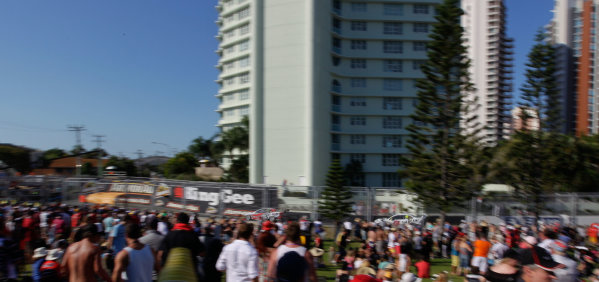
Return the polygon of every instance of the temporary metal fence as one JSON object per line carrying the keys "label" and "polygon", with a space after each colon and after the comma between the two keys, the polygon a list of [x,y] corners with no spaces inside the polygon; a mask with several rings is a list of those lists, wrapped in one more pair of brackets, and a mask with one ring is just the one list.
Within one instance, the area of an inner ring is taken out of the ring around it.
{"label": "temporary metal fence", "polygon": [[[263,208],[274,208],[291,217],[306,215],[313,219],[320,219],[318,208],[321,194],[325,187],[315,186],[278,186],[215,182],[186,181],[152,178],[74,178],[39,176],[26,176],[11,179],[0,183],[0,198],[5,201],[46,204],[53,202],[60,202],[73,205],[94,204],[104,204],[150,210],[183,210],[207,216],[242,216]],[[379,218],[385,218],[397,214],[428,214],[431,218],[440,213],[433,207],[422,207],[416,200],[416,196],[399,188],[375,187],[350,187],[352,194],[352,218],[359,218],[370,221]],[[488,196],[474,198],[447,213],[449,217],[474,220],[494,218],[504,220],[526,221],[536,216],[534,203],[512,195]],[[547,220],[558,218],[563,222],[585,224],[599,216],[599,194],[576,193],[545,195],[541,197],[542,206],[539,215]]]}

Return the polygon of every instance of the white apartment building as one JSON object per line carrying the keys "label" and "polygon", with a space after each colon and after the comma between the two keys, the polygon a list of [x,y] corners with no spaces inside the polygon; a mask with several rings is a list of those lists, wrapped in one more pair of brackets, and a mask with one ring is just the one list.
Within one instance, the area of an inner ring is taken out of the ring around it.
{"label": "white apartment building", "polygon": [[244,114],[250,117],[250,183],[302,185],[325,185],[326,176],[331,160],[338,157],[344,166],[354,159],[362,163],[364,174],[360,184],[379,187],[400,187],[402,182],[398,174],[400,154],[408,153],[406,146],[408,135],[406,126],[412,122],[409,116],[413,113],[417,90],[414,80],[424,77],[419,68],[426,58],[426,43],[434,21],[435,7],[442,0],[221,0],[218,5],[220,30],[217,37],[221,40],[218,52],[221,57],[217,66],[221,71],[217,81],[221,86],[217,96],[221,101],[218,111],[221,115],[218,125],[223,131],[238,124]]}
{"label": "white apartment building", "polygon": [[461,6],[465,13],[461,20],[465,31],[465,37],[468,48],[468,55],[471,61],[470,74],[471,81],[474,85],[475,90],[468,94],[467,100],[476,102],[470,108],[470,115],[477,117],[471,121],[481,127],[480,137],[489,144],[494,144],[499,140],[504,139],[509,132],[510,109],[512,86],[511,82],[512,64],[512,39],[506,36],[506,8],[503,0],[461,0]]}

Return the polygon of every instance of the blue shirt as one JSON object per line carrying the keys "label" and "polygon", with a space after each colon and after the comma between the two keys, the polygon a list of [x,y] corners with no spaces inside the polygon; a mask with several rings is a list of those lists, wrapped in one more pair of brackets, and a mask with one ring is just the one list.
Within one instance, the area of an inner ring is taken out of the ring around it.
{"label": "blue shirt", "polygon": [[112,247],[115,256],[126,246],[125,233],[125,225],[123,224],[119,224],[113,228],[110,234],[110,237],[114,237],[112,243]]}
{"label": "blue shirt", "polygon": [[32,277],[34,282],[40,282],[41,276],[40,270],[41,266],[45,261],[45,258],[40,258],[35,261],[32,266]]}

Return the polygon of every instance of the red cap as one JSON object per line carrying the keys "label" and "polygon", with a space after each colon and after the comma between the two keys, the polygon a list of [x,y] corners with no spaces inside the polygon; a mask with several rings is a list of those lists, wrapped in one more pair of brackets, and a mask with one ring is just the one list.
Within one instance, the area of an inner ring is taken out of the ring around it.
{"label": "red cap", "polygon": [[262,223],[262,230],[265,231],[270,231],[273,227],[273,223],[268,220]]}

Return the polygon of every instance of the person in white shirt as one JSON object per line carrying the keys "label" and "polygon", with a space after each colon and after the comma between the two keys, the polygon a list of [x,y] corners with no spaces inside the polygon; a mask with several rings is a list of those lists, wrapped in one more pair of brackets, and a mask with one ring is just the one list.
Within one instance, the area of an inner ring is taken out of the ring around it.
{"label": "person in white shirt", "polygon": [[240,223],[237,230],[238,238],[230,244],[229,244],[224,247],[216,263],[216,269],[220,271],[226,271],[226,282],[239,282],[252,281],[257,282],[259,273],[258,266],[258,255],[257,250],[249,243],[250,239],[253,235],[253,224],[249,223]]}
{"label": "person in white shirt", "polygon": [[549,254],[551,251],[551,247],[555,241],[552,239],[557,237],[555,232],[551,230],[546,227],[544,231],[540,232],[539,233],[539,238],[540,244],[539,242],[538,246],[544,248]]}
{"label": "person in white shirt", "polygon": [[578,278],[577,262],[569,258],[564,254],[567,249],[567,245],[563,242],[556,239],[550,247],[553,260],[565,266],[565,267],[553,270],[557,279],[554,281],[567,282],[573,282],[578,281],[577,276]]}
{"label": "person in white shirt", "polygon": [[350,233],[353,228],[353,226],[352,222],[351,222],[348,220],[347,220],[343,223],[344,229],[345,229],[350,231]]}

